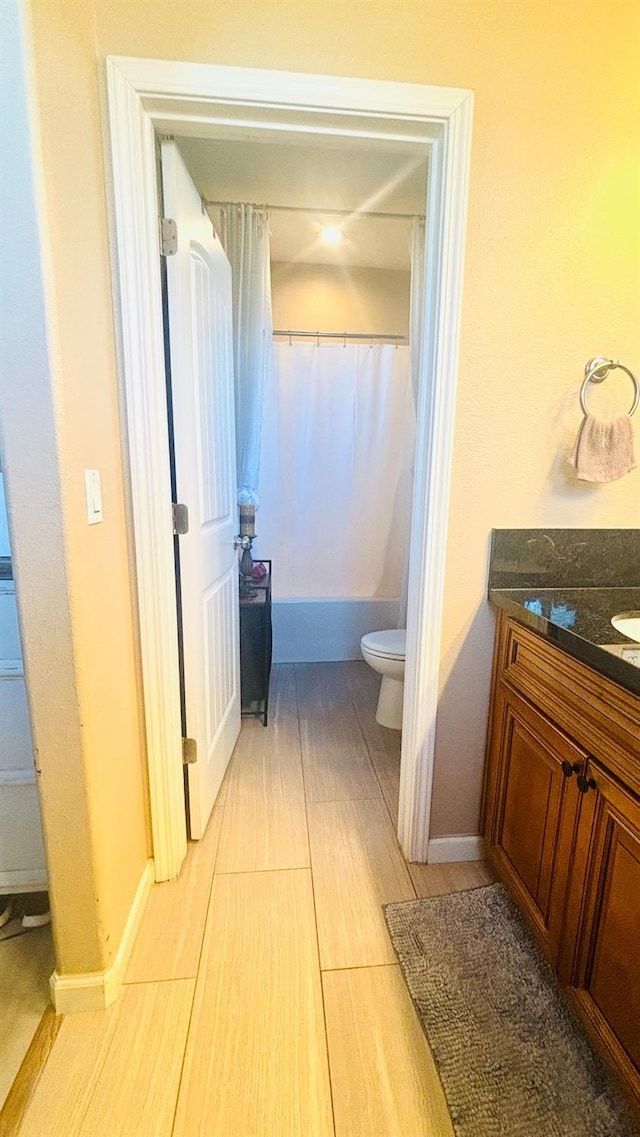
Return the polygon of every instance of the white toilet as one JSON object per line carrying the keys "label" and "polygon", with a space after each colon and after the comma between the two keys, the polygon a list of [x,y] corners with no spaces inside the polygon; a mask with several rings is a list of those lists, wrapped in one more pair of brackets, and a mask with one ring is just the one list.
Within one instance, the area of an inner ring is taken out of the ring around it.
{"label": "white toilet", "polygon": [[406,633],[406,629],[392,629],[365,634],[361,640],[361,652],[364,659],[372,669],[382,676],[380,691],[376,715],[376,721],[384,727],[400,730],[402,725]]}

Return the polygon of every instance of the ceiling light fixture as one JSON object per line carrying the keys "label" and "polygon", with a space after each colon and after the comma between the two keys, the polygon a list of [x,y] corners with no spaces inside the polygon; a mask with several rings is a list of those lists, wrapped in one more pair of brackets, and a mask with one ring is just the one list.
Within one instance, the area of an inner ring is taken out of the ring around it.
{"label": "ceiling light fixture", "polygon": [[343,240],[343,234],[340,228],[333,226],[321,229],[320,237],[323,242],[329,245],[337,245]]}

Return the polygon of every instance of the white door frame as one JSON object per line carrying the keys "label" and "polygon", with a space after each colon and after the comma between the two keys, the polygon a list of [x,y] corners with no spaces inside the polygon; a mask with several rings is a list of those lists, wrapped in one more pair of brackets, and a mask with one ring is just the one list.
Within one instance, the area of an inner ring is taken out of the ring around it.
{"label": "white door frame", "polygon": [[423,338],[423,371],[417,415],[417,440],[409,581],[407,654],[398,837],[408,859],[426,862],[428,853],[450,477],[452,455],[473,103],[471,90],[156,60],[108,57],[107,66],[113,194],[115,306],[119,316],[121,386],[127,420],[154,855],[157,880],[168,879],[178,874],[186,850],[182,767],[174,570],[157,221],[155,131],[202,136],[261,129],[313,132],[408,140],[430,148],[430,171],[427,208],[425,314]]}

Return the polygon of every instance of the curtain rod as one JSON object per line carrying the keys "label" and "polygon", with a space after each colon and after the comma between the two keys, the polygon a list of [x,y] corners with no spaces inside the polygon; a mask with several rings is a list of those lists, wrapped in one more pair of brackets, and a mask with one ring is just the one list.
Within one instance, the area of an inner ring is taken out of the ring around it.
{"label": "curtain rod", "polygon": [[274,329],[272,335],[293,338],[310,338],[314,339],[327,338],[333,338],[341,340],[354,339],[370,341],[381,341],[408,344],[409,340],[407,335],[389,334],[356,333],[321,331],[283,330]]}
{"label": "curtain rod", "polygon": [[415,213],[404,213],[334,209],[315,207],[305,207],[281,205],[275,205],[221,201],[203,199],[205,207],[219,207],[227,205],[251,204],[254,208],[275,211],[299,213],[316,213],[334,216],[372,218],[392,220],[405,220],[424,219],[425,214]]}

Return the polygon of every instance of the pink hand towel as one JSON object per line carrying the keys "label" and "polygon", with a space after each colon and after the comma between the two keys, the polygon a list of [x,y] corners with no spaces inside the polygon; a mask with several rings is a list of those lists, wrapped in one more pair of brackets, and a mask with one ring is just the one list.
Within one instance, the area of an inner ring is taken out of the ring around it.
{"label": "pink hand towel", "polygon": [[587,415],[582,421],[568,461],[575,468],[577,479],[591,482],[605,483],[619,479],[636,467],[634,452],[634,440],[632,420],[627,414],[611,421],[602,421],[591,415]]}

